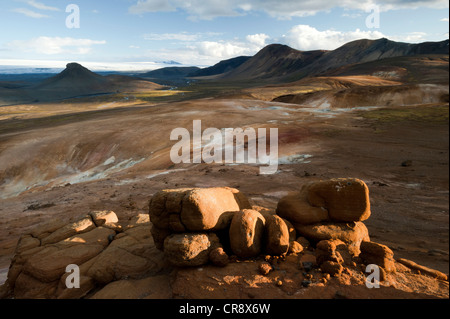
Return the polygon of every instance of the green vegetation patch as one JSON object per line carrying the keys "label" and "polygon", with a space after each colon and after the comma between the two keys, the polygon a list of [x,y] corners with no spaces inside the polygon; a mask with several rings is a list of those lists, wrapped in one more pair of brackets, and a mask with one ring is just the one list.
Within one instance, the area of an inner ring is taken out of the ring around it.
{"label": "green vegetation patch", "polygon": [[179,90],[153,90],[155,91],[151,91],[139,93],[129,93],[129,97],[135,99],[142,101],[149,102],[164,102],[173,100],[174,97],[178,98],[184,96],[187,92]]}
{"label": "green vegetation patch", "polygon": [[78,97],[70,99],[66,99],[62,101],[57,101],[57,103],[63,104],[82,103],[97,104],[101,103],[122,102],[134,102],[143,101],[150,102],[162,100],[164,101],[166,98],[179,95],[185,92],[182,91],[173,90],[151,90],[143,92],[127,92],[107,94],[101,94],[93,96]]}

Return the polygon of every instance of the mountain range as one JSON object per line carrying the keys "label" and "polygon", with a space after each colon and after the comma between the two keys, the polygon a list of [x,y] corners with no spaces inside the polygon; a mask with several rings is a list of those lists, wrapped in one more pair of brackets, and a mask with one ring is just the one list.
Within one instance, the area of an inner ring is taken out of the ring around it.
{"label": "mountain range", "polygon": [[[235,68],[223,73],[215,78],[218,80],[233,81],[252,80],[266,80],[272,82],[286,82],[295,81],[308,76],[313,76],[324,75],[328,72],[335,70],[341,67],[382,60],[390,58],[423,55],[449,54],[449,40],[437,42],[427,42],[416,44],[397,42],[383,38],[376,40],[358,40],[350,42],[332,51],[319,50],[311,51],[300,51],[285,45],[277,44],[272,44],[265,47],[254,56]],[[201,70],[204,72],[209,68]]]}
{"label": "mountain range", "polygon": [[43,102],[94,95],[116,93],[121,92],[139,92],[164,88],[162,85],[137,77],[117,74],[111,74],[103,76],[91,71],[77,63],[68,63],[65,69],[60,73],[38,82],[31,81],[9,82],[8,81],[0,82],[0,106],[13,104]]}
{"label": "mountain range", "polygon": [[[371,75],[395,73],[410,82],[416,79],[443,82],[448,82],[448,66],[449,40],[437,42],[427,42],[416,44],[397,42],[384,38],[376,40],[358,40],[350,42],[332,51],[321,50],[301,51],[282,44],[270,44],[251,57],[243,56],[222,61],[213,66],[201,69],[197,67],[168,67],[137,75],[131,76],[114,74],[100,75],[91,71],[77,63],[71,63],[60,73],[37,83],[0,82],[0,105],[56,100],[90,95],[123,92],[139,92],[158,89],[168,85],[184,86],[192,80],[245,83],[246,85],[266,83],[272,84],[292,83],[309,77],[326,76],[353,75],[357,74]],[[439,59],[432,63],[425,60],[430,58]],[[420,62],[416,57],[421,57]],[[434,71],[429,71],[430,66]]]}
{"label": "mountain range", "polygon": [[190,77],[197,77],[206,76],[204,77],[219,75],[234,70],[247,61],[253,57],[249,56],[238,56],[240,57],[233,58],[226,60],[221,61],[213,66],[197,70],[197,71],[189,74]]}

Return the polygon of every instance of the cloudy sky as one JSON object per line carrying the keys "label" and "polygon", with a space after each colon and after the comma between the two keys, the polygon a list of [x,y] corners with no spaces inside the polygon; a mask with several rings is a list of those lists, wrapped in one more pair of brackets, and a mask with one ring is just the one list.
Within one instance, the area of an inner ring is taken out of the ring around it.
{"label": "cloudy sky", "polygon": [[[334,49],[347,42],[363,38],[377,39],[385,36],[392,40],[413,43],[448,39],[449,26],[448,1],[444,0],[284,0],[95,0],[1,0],[0,5],[0,65],[17,65],[62,67],[68,62],[74,61],[84,63],[94,69],[110,68],[123,69],[152,69],[158,66],[152,62],[176,61],[185,65],[205,66],[215,64],[221,60],[242,55],[253,55],[266,45],[273,43],[283,43],[300,50]],[[77,14],[79,8],[79,20]]]}

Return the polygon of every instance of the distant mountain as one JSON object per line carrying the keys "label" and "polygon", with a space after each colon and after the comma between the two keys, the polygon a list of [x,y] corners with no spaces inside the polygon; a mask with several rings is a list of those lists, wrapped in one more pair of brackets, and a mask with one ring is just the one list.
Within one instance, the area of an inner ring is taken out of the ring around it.
{"label": "distant mountain", "polygon": [[376,40],[367,40],[367,39],[352,41],[332,51],[326,53],[321,58],[295,73],[293,77],[301,78],[305,76],[318,75],[345,66],[403,56],[409,56],[429,54],[449,54],[449,40],[438,42],[428,42],[416,44],[397,42],[383,38]]}
{"label": "distant mountain", "polygon": [[158,69],[145,73],[139,75],[142,77],[153,79],[166,79],[171,78],[169,79],[178,78],[184,78],[188,76],[188,75],[197,71],[201,69],[197,67],[166,67]]}
{"label": "distant mountain", "polygon": [[165,61],[161,62],[164,64],[173,65],[180,65],[182,64],[176,61],[171,60],[169,61]]}
{"label": "distant mountain", "polygon": [[289,75],[306,66],[313,62],[327,52],[322,50],[310,51],[301,51],[293,49],[286,45],[276,44],[272,44],[265,47],[254,56],[235,69],[223,75],[221,78],[225,80],[267,79],[277,78]]}
{"label": "distant mountain", "polygon": [[122,75],[111,75],[103,76],[91,71],[77,63],[69,63],[62,72],[43,81],[31,87],[27,88],[27,94],[36,98],[36,100],[43,101],[76,97],[99,94],[115,93],[120,92],[137,92],[145,90],[151,90],[163,88],[162,86],[144,79]]}
{"label": "distant mountain", "polygon": [[238,57],[221,61],[213,66],[201,69],[194,72],[189,75],[191,77],[196,77],[211,76],[221,74],[232,71],[247,61],[252,57],[249,56],[240,56]]}
{"label": "distant mountain", "polygon": [[81,65],[77,63],[69,63],[64,70],[60,73],[44,81],[37,86],[38,89],[69,89],[73,91],[93,90],[97,90],[104,87],[108,83],[108,79],[89,70]]}
{"label": "distant mountain", "polygon": [[416,44],[397,42],[383,38],[376,40],[367,40],[367,39],[352,41],[332,51],[317,50],[313,51],[299,51],[282,44],[272,44],[265,47],[254,56],[232,71],[222,74],[219,78],[226,81],[259,80],[270,82],[289,82],[298,80],[308,76],[324,75],[341,67],[385,59],[403,56],[428,55],[439,54],[449,54],[449,40],[437,42],[428,42]]}
{"label": "distant mountain", "polygon": [[190,74],[199,70],[199,67],[166,67],[158,69],[144,73],[138,75],[144,78],[155,82],[161,85],[174,87],[183,86],[189,83],[189,81],[187,78]]}

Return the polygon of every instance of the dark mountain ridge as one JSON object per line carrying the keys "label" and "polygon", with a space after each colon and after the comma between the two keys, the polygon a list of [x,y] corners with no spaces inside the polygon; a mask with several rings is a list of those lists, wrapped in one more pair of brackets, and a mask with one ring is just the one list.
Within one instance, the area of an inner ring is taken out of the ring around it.
{"label": "dark mountain ridge", "polygon": [[221,61],[218,63],[210,67],[204,68],[190,74],[188,75],[191,77],[196,77],[211,76],[219,74],[226,73],[233,70],[241,65],[250,59],[251,59],[251,56],[240,56],[238,57],[229,59]]}
{"label": "dark mountain ridge", "polygon": [[266,80],[269,82],[287,82],[299,80],[307,76],[325,75],[326,73],[339,68],[345,66],[403,56],[427,55],[442,54],[449,54],[449,40],[437,42],[427,42],[415,44],[396,42],[384,38],[376,40],[371,40],[363,39],[350,42],[332,51],[319,50],[309,51],[300,51],[281,44],[272,44],[267,46],[261,50],[254,56],[232,71],[225,73],[217,78],[226,81],[259,80]]}
{"label": "dark mountain ridge", "polygon": [[278,44],[272,44],[265,47],[255,55],[237,68],[223,75],[222,79],[229,80],[258,79],[266,79],[283,77],[296,71],[308,65],[319,58],[328,51],[323,50],[307,51],[302,51],[296,50],[286,45]]}

